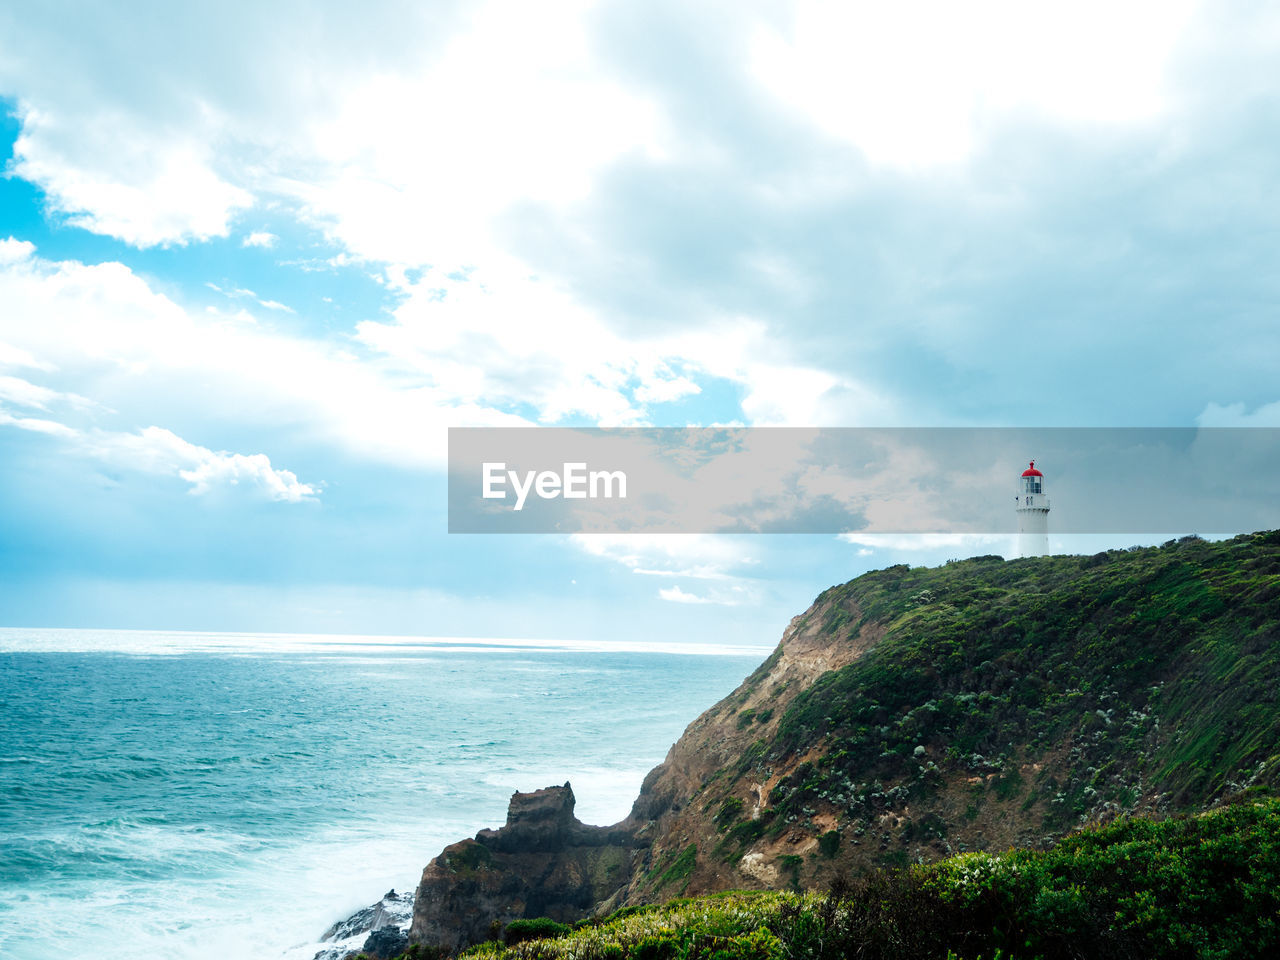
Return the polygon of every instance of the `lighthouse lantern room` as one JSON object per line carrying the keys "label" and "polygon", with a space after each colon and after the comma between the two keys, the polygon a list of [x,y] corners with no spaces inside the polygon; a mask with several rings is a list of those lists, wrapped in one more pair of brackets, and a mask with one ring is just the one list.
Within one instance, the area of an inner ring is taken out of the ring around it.
{"label": "lighthouse lantern room", "polygon": [[1019,555],[1024,557],[1048,555],[1048,527],[1047,522],[1050,505],[1048,497],[1044,493],[1044,474],[1035,467],[1033,459],[1020,477],[1016,505],[1019,534]]}

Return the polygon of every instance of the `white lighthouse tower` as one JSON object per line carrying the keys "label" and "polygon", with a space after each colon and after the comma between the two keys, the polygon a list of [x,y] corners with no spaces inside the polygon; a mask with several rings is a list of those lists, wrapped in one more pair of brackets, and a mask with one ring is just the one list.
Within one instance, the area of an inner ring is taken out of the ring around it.
{"label": "white lighthouse tower", "polygon": [[1048,555],[1048,518],[1050,503],[1044,492],[1043,474],[1036,467],[1033,459],[1020,477],[1016,505],[1019,534],[1019,555],[1023,557]]}

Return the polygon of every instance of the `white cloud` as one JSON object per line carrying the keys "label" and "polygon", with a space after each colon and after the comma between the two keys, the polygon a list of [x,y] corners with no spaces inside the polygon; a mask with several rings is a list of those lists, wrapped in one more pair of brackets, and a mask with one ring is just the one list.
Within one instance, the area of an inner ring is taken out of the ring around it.
{"label": "white cloud", "polygon": [[[314,485],[300,482],[292,471],[273,467],[265,454],[246,455],[210,449],[190,443],[168,430],[153,426],[131,433],[96,429],[82,430],[56,420],[13,415],[0,406],[0,424],[59,438],[67,443],[73,452],[111,463],[116,466],[158,475],[179,477],[190,484],[192,495],[202,495],[222,486],[239,486],[260,491],[272,500],[294,503],[315,499],[318,491]],[[50,390],[42,399],[52,400],[60,395]],[[11,399],[1,392],[0,399]]]}
{"label": "white cloud", "polygon": [[12,426],[26,431],[67,438],[74,438],[79,435],[75,430],[59,422],[50,419],[21,416],[15,416],[0,407],[0,424]]}
{"label": "white cloud", "polygon": [[[90,400],[77,394],[64,392],[14,376],[0,374],[0,400],[22,407],[48,412],[55,407],[69,408],[73,410],[87,410],[97,406]],[[23,365],[42,370],[53,370],[52,366],[37,361],[22,350],[23,355],[32,361]]]}
{"label": "white cloud", "polygon": [[760,585],[754,578],[742,575],[742,570],[757,567],[759,543],[748,538],[697,534],[574,534],[569,541],[588,555],[619,564],[638,575],[692,580],[702,584],[696,594],[677,585],[658,589],[659,598],[670,602],[730,606],[754,605],[761,602]]}
{"label": "white cloud", "polygon": [[667,588],[661,588],[658,592],[659,597],[666,601],[685,604],[707,604],[715,602],[709,598],[689,593],[683,590],[678,585]]}
{"label": "white cloud", "polygon": [[215,451],[190,443],[168,430],[152,426],[131,434],[106,431],[95,431],[81,436],[84,450],[94,456],[146,472],[178,476],[189,483],[192,495],[204,495],[221,486],[243,486],[257,489],[273,500],[295,503],[314,499],[318,491],[314,485],[301,483],[292,471],[273,467],[265,454],[246,455],[224,451]]}
{"label": "white cloud", "polygon": [[756,425],[796,425],[883,422],[893,408],[889,402],[848,379],[790,362],[762,322],[742,317],[708,318],[701,326],[647,336],[622,336],[555,282],[531,276],[525,267],[504,258],[461,275],[431,270],[416,282],[400,281],[405,298],[389,321],[365,321],[357,327],[357,339],[457,402],[499,407],[531,405],[542,423],[556,423],[571,417],[585,417],[602,426],[642,425],[651,421],[647,403],[667,403],[700,390],[693,378],[704,376],[725,379],[743,386],[743,407]]}
{"label": "white cloud", "polygon": [[502,214],[521,203],[569,204],[584,197],[601,167],[631,152],[661,155],[664,133],[658,111],[628,87],[615,81],[590,48],[585,2],[570,1],[536,5],[502,2],[475,5],[437,58],[422,58],[418,70],[375,73],[348,87],[335,110],[312,118],[300,132],[310,156],[324,159],[306,182],[286,177],[271,186],[303,202],[309,215],[357,256],[379,262],[460,266],[486,261],[497,251],[493,229]]}
{"label": "white cloud", "polygon": [[809,366],[779,362],[752,361],[748,364],[740,375],[748,390],[742,401],[742,408],[752,426],[834,426],[887,425],[900,420],[902,413],[893,401],[850,378]]}
{"label": "white cloud", "polygon": [[1168,104],[1166,68],[1195,8],[1191,0],[1131,3],[1120,6],[1100,0],[1083,0],[1069,8],[996,0],[958,5],[939,0],[920,4],[834,4],[800,0],[785,30],[760,28],[750,56],[756,78],[786,104],[830,134],[855,144],[873,163],[913,167],[964,161],[1001,117],[1029,113],[1069,124],[1135,124],[1155,118]]}
{"label": "white cloud", "polygon": [[135,140],[117,116],[104,116],[72,123],[51,112],[27,106],[19,112],[24,127],[14,146],[13,173],[42,187],[52,210],[65,215],[69,224],[117,238],[140,248],[226,236],[233,216],[253,203],[252,193],[223,179],[212,168],[211,146],[200,137],[168,141]]}
{"label": "white cloud", "polygon": [[838,540],[859,546],[858,555],[865,556],[875,551],[935,551],[947,548],[953,548],[966,555],[981,548],[996,548],[996,552],[1006,556],[1014,556],[1017,552],[1017,539],[1015,535],[1003,534],[945,534],[941,533],[899,534],[877,534],[843,533],[838,535]]}
{"label": "white cloud", "polygon": [[11,367],[22,367],[47,371],[53,369],[52,365],[36,359],[28,352],[6,343],[0,342],[0,366]]}
{"label": "white cloud", "polygon": [[260,231],[256,231],[250,233],[244,237],[241,243],[242,247],[251,248],[255,247],[268,249],[274,247],[278,241],[278,237],[270,232]]}
{"label": "white cloud", "polygon": [[[259,305],[266,309],[295,314],[295,310],[287,305],[274,300],[260,298],[252,289],[238,287],[226,288],[208,280],[204,286],[232,300],[245,299],[252,299]],[[251,316],[246,315],[242,318],[252,322],[256,322]]]}
{"label": "white cloud", "polygon": [[460,402],[497,406],[526,404],[536,409],[540,420],[552,422],[582,414],[603,425],[624,425],[642,422],[642,413],[625,394],[631,378],[652,379],[664,363],[660,346],[645,350],[643,345],[625,345],[562,291],[550,285],[529,280],[514,266],[509,272],[486,270],[458,280],[433,274],[406,289],[408,296],[389,323],[368,321],[358,325],[357,338]]}
{"label": "white cloud", "polygon": [[[0,337],[9,353],[53,371],[50,388],[63,395],[78,394],[138,425],[219,417],[246,430],[274,430],[287,423],[294,438],[335,445],[369,460],[421,467],[440,467],[446,454],[446,425],[522,425],[528,422],[424,382],[342,340],[330,343],[308,339],[217,314],[189,313],[120,263],[88,265],[72,261],[53,262],[32,255],[0,266]],[[49,395],[23,386],[25,398],[47,403]],[[210,395],[219,398],[215,410],[206,405]]]}
{"label": "white cloud", "polygon": [[1221,427],[1280,427],[1280,401],[1264,404],[1250,411],[1243,402],[1224,405],[1210,402],[1196,419],[1197,425],[1202,428]]}
{"label": "white cloud", "polygon": [[34,244],[28,241],[20,240],[11,236],[0,241],[0,266],[20,262],[31,258],[35,253],[36,248]]}
{"label": "white cloud", "polygon": [[738,583],[727,586],[714,586],[701,593],[694,593],[684,590],[677,585],[659,589],[658,594],[659,598],[665,601],[682,604],[731,606],[754,605],[760,601],[754,586],[746,583]]}
{"label": "white cloud", "polygon": [[[113,42],[84,50],[69,42],[57,12],[0,17],[0,35],[25,55],[0,61],[0,85],[19,100],[23,129],[15,151],[14,170],[45,190],[53,207],[78,225],[144,247],[227,235],[237,215],[266,197],[302,205],[309,220],[322,226],[358,257],[390,263],[466,264],[492,249],[494,219],[522,201],[564,203],[585,194],[601,166],[634,150],[660,151],[660,117],[649,103],[610,76],[588,43],[589,2],[561,0],[536,5],[499,0],[463,6],[460,16],[384,3],[363,4],[359,16],[335,4],[309,7],[303,19],[293,8],[268,5],[206,11],[181,5],[149,16],[146,32],[130,38],[127,58]],[[97,27],[108,37],[119,36],[129,19],[105,15]],[[242,242],[268,246],[268,232],[255,230]],[[80,10],[83,32],[93,32],[93,13]]]}
{"label": "white cloud", "polygon": [[641,385],[635,392],[635,398],[638,402],[646,404],[653,403],[670,403],[701,392],[701,388],[697,384],[685,377],[673,377],[669,379],[655,379]]}
{"label": "white cloud", "polygon": [[[662,103],[634,82],[623,82],[596,48],[590,4],[568,0],[548,6],[498,2],[472,6],[447,30],[374,7],[366,18],[385,32],[363,61],[325,30],[344,16],[330,9],[317,14],[317,28],[333,47],[274,48],[270,77],[251,46],[226,51],[218,74],[198,56],[179,63],[161,49],[144,49],[146,61],[170,77],[169,97],[144,99],[101,59],[61,60],[52,26],[35,19],[13,24],[15,35],[46,56],[13,79],[27,106],[18,168],[88,226],[142,245],[224,234],[246,204],[270,202],[291,208],[345,248],[332,263],[363,262],[395,279],[405,265],[433,267],[421,282],[398,284],[407,297],[391,322],[367,322],[358,333],[363,343],[410,376],[417,376],[442,405],[522,410],[530,405],[541,423],[583,417],[603,425],[641,424],[652,419],[648,408],[697,394],[703,377],[724,378],[740,386],[745,417],[755,425],[884,424],[902,419],[892,401],[853,377],[798,360],[766,319],[702,309],[674,332],[646,336],[616,332],[618,318],[586,306],[580,294],[511,256],[506,220],[513,210],[540,208],[571,215],[590,198],[601,174],[620,161],[659,164],[706,151],[698,136],[678,132]],[[785,289],[797,289],[799,268],[767,248],[748,257]],[[253,44],[290,31],[270,13],[240,13],[257,23]],[[86,86],[99,90],[98,111],[71,94]],[[272,234],[255,230],[241,242],[267,245]],[[288,309],[279,300],[254,298],[266,309]],[[351,39],[358,52],[368,35],[362,29]]]}
{"label": "white cloud", "polygon": [[0,399],[20,406],[42,410],[48,410],[50,404],[61,395],[57,391],[31,383],[23,379],[10,376],[0,376]]}
{"label": "white cloud", "polygon": [[[80,224],[142,246],[227,235],[237,214],[253,204],[274,203],[318,226],[345,249],[331,262],[382,265],[393,282],[405,265],[433,267],[421,282],[398,284],[406,299],[391,322],[367,322],[358,330],[361,342],[422,386],[421,396],[442,408],[526,410],[545,424],[584,417],[602,425],[642,424],[653,419],[648,406],[672,403],[701,391],[701,378],[722,378],[740,386],[744,413],[753,425],[883,424],[901,421],[902,413],[885,395],[846,373],[800,361],[766,319],[703,309],[674,332],[646,336],[616,332],[616,320],[549,276],[538,277],[508,250],[507,219],[514,210],[545,207],[571,215],[590,198],[601,174],[620,162],[663,163],[706,153],[699,134],[678,128],[655,95],[616,74],[612,61],[596,49],[591,4],[568,0],[547,6],[500,2],[471,5],[449,27],[374,4],[356,25],[339,9],[319,9],[308,45],[291,43],[292,13],[240,10],[235,21],[250,40],[208,53],[149,45],[126,65],[90,53],[68,58],[56,22],[33,16],[7,24],[31,58],[8,78],[24,106],[15,171],[39,184]],[[774,251],[760,248],[748,258],[785,289],[798,289],[799,268]],[[155,36],[217,30],[198,11],[159,19]],[[243,246],[270,246],[275,236],[261,229],[244,235]],[[804,12],[797,43],[809,42],[811,14]],[[265,309],[289,311],[279,300],[253,297]],[[161,73],[168,81],[161,91],[145,86]],[[471,269],[470,280],[456,280],[458,268]]]}
{"label": "white cloud", "polygon": [[569,541],[587,554],[621,564],[639,574],[694,577],[700,579],[726,579],[732,570],[755,565],[760,561],[753,551],[758,550],[758,543],[746,538],[698,534],[573,534]]}
{"label": "white cloud", "polygon": [[[112,45],[69,44],[56,13],[0,14],[0,33],[16,53],[0,62],[0,84],[19,100],[23,125],[14,170],[45,188],[54,206],[82,225],[142,246],[227,235],[247,208],[268,206],[319,227],[344,250],[306,262],[314,270],[354,262],[385,274],[405,299],[391,320],[368,321],[359,329],[362,362],[346,364],[329,347],[277,340],[300,358],[296,371],[277,363],[277,385],[247,352],[242,373],[221,367],[216,380],[253,381],[281,413],[315,397],[345,444],[400,462],[440,459],[417,448],[438,443],[440,423],[529,417],[548,424],[581,417],[602,424],[645,423],[716,377],[741,387],[743,413],[755,425],[886,425],[921,416],[852,370],[779,311],[742,316],[699,288],[683,297],[690,314],[654,333],[621,332],[627,310],[592,304],[580,288],[529,268],[513,251],[514,222],[530,211],[548,212],[564,234],[608,246],[591,225],[613,199],[614,174],[661,177],[684,168],[733,186],[726,196],[765,196],[783,206],[812,170],[845,191],[861,173],[842,148],[798,161],[736,156],[724,133],[687,120],[688,103],[637,75],[638,65],[601,44],[602,13],[584,1],[533,5],[505,2],[464,5],[457,16],[382,4],[318,6],[307,19],[308,43],[299,43],[296,12],[269,4],[212,13],[180,4],[156,13],[153,27],[128,58]],[[776,104],[885,163],[924,164],[964,158],[1003,125],[1027,116],[1068,125],[1145,123],[1166,109],[1168,65],[1191,16],[1189,4],[1137,4],[1119,12],[1094,0],[1066,14],[1003,0],[971,9],[929,4],[927,21],[884,5],[798,5],[795,16],[766,17],[750,53],[737,128],[775,119]],[[770,238],[738,253],[765,285],[798,299],[843,291],[843,282]],[[874,336],[874,327],[921,324],[909,301],[886,318],[843,312],[816,322]],[[928,340],[940,353],[989,349],[958,322]],[[85,11],[85,32],[121,37],[121,18]],[[320,394],[335,366],[352,376],[332,403]],[[275,235],[261,229],[243,234],[243,246],[270,247]],[[704,86],[736,90],[745,78],[712,74]],[[395,280],[405,266],[432,268],[416,283]],[[735,17],[733,36],[752,31],[754,12]],[[262,309],[288,311],[280,300],[254,297]],[[948,198],[974,185],[938,183]],[[0,259],[31,254],[0,246]],[[202,330],[200,350],[217,337]]]}
{"label": "white cloud", "polygon": [[[96,458],[133,470],[179,477],[191,484],[191,493],[201,495],[219,487],[242,485],[262,491],[271,499],[295,503],[314,498],[318,490],[313,485],[301,483],[292,471],[274,468],[266,455],[215,451],[190,443],[168,430],[153,425],[132,433],[101,429],[96,427],[79,428],[57,419],[15,415],[0,405],[0,424],[60,438],[77,454]],[[70,408],[71,413],[92,409],[95,405],[77,394],[67,393],[11,376],[0,376],[0,401],[48,413],[55,407]]]}

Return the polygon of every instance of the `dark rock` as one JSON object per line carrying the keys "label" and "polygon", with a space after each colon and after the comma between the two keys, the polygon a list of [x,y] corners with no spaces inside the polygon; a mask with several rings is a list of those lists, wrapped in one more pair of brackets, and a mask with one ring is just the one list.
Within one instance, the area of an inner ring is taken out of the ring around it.
{"label": "dark rock", "polygon": [[398,927],[385,926],[372,931],[362,946],[362,952],[377,960],[388,960],[404,952],[409,947],[409,938],[406,932]]}
{"label": "dark rock", "polygon": [[344,940],[362,933],[373,931],[388,926],[405,927],[410,922],[412,914],[413,894],[399,894],[392,888],[379,902],[359,910],[347,918],[332,925],[321,938],[321,942]]}
{"label": "dark rock", "polygon": [[506,825],[498,830],[483,829],[477,835],[475,839],[496,852],[524,852],[556,850],[571,842],[576,826],[582,826],[574,816],[575,798],[567,782],[563,787],[550,787],[529,793],[516,793],[510,798]]}
{"label": "dark rock", "polygon": [[[405,936],[412,917],[413,895],[407,893],[399,894],[393,888],[378,902],[357,911],[349,917],[331,926],[320,939],[333,946],[316,953],[314,960],[340,960],[356,954],[361,935],[386,932],[386,936],[396,935]],[[386,956],[395,956],[406,948],[402,947]]]}
{"label": "dark rock", "polygon": [[514,793],[509,804],[507,824],[497,830],[481,830],[475,838],[450,845],[426,867],[416,894],[410,940],[455,950],[488,940],[514,919],[546,917],[571,923],[611,900],[630,880],[643,843],[626,824],[606,828],[584,825],[573,815],[575,800],[569,783],[528,793]]}

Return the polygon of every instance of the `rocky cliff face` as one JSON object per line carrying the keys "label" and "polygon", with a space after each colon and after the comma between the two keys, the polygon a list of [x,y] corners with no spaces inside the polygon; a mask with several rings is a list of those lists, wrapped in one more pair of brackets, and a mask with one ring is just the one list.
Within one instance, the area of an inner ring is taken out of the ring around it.
{"label": "rocky cliff face", "polygon": [[[494,937],[513,919],[548,916],[564,923],[646,900],[664,890],[770,886],[777,872],[756,864],[763,854],[748,860],[742,869],[720,868],[710,861],[676,863],[685,843],[706,845],[708,826],[714,832],[714,821],[690,802],[716,770],[740,757],[765,729],[772,729],[788,702],[821,674],[844,665],[874,642],[878,630],[870,626],[851,642],[834,648],[819,635],[820,619],[797,617],[792,621],[775,653],[732,694],[693,722],[665,760],[649,774],[628,818],[612,827],[587,827],[573,817],[574,799],[570,784],[512,795],[506,824],[499,830],[481,830],[475,838],[450,845],[425,868],[416,896],[411,939],[454,949]],[[743,711],[756,711],[760,726],[749,731],[739,722]],[[757,783],[755,807],[765,804],[765,785]],[[660,839],[656,857],[649,852],[654,838]],[[814,608],[825,614],[828,604]]]}
{"label": "rocky cliff face", "polygon": [[726,817],[720,808],[729,796],[734,820],[757,821],[769,805],[769,794],[776,780],[798,760],[794,757],[765,769],[743,765],[744,758],[754,758],[774,735],[791,702],[819,677],[853,662],[873,646],[884,632],[880,624],[866,623],[837,645],[824,635],[821,626],[835,616],[860,620],[856,603],[822,599],[805,614],[792,619],[774,653],[738,689],[693,721],[662,763],[647,776],[629,818],[621,826],[653,839],[620,902],[625,903],[651,902],[673,896],[731,889],[773,888],[780,885],[779,856],[805,856],[817,846],[813,831],[788,830],[770,838],[757,838],[748,854],[728,861],[707,854],[721,843]]}
{"label": "rocky cliff face", "polygon": [[494,937],[514,919],[548,917],[561,922],[573,922],[616,898],[630,880],[643,842],[629,829],[595,827],[582,824],[574,815],[575,798],[569,783],[528,793],[515,793],[510,800],[506,825],[497,830],[483,829],[474,838],[450,845],[425,868],[415,898],[414,917],[410,932],[411,940],[456,949]]}
{"label": "rocky cliff face", "polygon": [[585,828],[574,819],[568,786],[514,796],[507,826],[447,848],[423,873],[411,934],[414,940],[454,946],[485,940],[512,918],[547,915],[563,922],[620,906],[739,888],[821,887],[839,874],[935,859],[965,850],[1045,846],[1080,825],[1126,813],[1202,809],[1234,791],[1280,783],[1280,534],[1269,532],[1211,544],[1191,538],[1158,548],[1011,561],[986,556],[931,569],[892,567],[832,588],[788,626],[776,651],[737,690],[694,721],[646,780],[628,818],[611,828]]}

